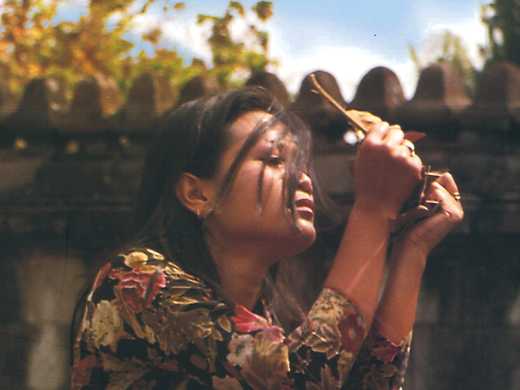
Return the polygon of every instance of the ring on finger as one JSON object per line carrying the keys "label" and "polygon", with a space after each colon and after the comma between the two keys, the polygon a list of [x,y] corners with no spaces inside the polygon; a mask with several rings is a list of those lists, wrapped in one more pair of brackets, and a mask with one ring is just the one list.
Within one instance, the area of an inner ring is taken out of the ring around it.
{"label": "ring on finger", "polygon": [[460,201],[461,200],[461,196],[460,192],[455,192],[451,193],[451,195],[456,201]]}

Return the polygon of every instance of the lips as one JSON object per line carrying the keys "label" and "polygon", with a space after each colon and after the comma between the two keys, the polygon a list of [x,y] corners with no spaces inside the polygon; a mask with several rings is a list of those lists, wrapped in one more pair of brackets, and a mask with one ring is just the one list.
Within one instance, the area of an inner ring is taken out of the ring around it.
{"label": "lips", "polygon": [[295,200],[295,206],[298,208],[302,207],[306,207],[312,209],[313,211],[314,207],[314,202],[312,198],[300,198]]}
{"label": "lips", "polygon": [[299,213],[309,217],[311,219],[314,215],[314,202],[312,198],[305,197],[307,198],[299,198],[295,200],[295,208]]}

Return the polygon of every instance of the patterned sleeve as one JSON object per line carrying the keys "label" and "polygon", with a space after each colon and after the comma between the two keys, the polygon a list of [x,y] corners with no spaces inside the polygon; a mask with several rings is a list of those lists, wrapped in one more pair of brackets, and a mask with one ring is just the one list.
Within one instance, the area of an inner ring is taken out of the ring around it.
{"label": "patterned sleeve", "polygon": [[344,389],[375,390],[402,390],[404,385],[404,380],[410,354],[412,337],[412,331],[400,344],[395,344],[390,341],[379,333],[376,326],[373,326],[370,331],[364,343],[352,368],[351,374]]}
{"label": "patterned sleeve", "polygon": [[[267,317],[260,316],[239,305],[233,306],[216,297],[215,292],[199,279],[185,272],[175,264],[165,260],[161,254],[148,249],[138,249],[119,256],[100,270],[89,295],[75,347],[72,374],[72,388],[119,388],[140,389],[179,388],[252,389],[339,389],[347,379],[366,334],[366,326],[357,309],[345,298],[335,290],[324,289],[310,311],[305,322],[288,336]],[[368,363],[357,370],[367,377],[364,371],[368,367],[380,367],[370,358],[360,355]]]}

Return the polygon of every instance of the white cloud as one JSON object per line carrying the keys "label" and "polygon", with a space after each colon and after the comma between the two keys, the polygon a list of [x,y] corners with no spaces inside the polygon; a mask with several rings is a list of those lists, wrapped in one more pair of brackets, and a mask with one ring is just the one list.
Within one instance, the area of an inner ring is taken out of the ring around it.
{"label": "white cloud", "polygon": [[479,53],[479,47],[485,45],[487,41],[487,32],[485,27],[481,22],[479,13],[475,12],[471,17],[456,21],[442,22],[434,22],[426,23],[424,35],[426,37],[423,43],[423,48],[420,54],[427,58],[428,53],[439,52],[439,41],[438,37],[446,31],[448,31],[460,37],[468,53],[469,58],[474,65],[480,68],[483,64],[483,60]]}
{"label": "white cloud", "polygon": [[[279,60],[280,65],[272,69],[286,84],[290,92],[296,93],[304,76],[313,70],[322,69],[333,73],[341,86],[345,99],[350,100],[353,96],[360,80],[369,70],[377,66],[385,66],[393,70],[398,76],[407,97],[411,97],[414,91],[417,79],[415,67],[407,55],[396,56],[386,55],[361,43],[357,45],[336,42],[331,44],[330,35],[332,26],[312,26],[306,23],[306,27],[321,32],[317,34],[310,34],[313,38],[304,50],[294,49],[284,33],[288,28],[294,27],[295,20],[288,21],[273,17],[264,27],[270,32],[270,55]],[[476,11],[469,16],[462,18],[443,8],[436,6],[431,4],[422,4],[414,8],[414,18],[417,25],[423,26],[423,30],[417,34],[425,39],[417,45],[421,57],[427,60],[435,50],[436,37],[448,30],[461,37],[474,64],[478,66],[482,64],[482,60],[479,56],[478,46],[486,43],[486,31],[480,20],[480,14]],[[138,16],[135,21],[135,29],[139,34],[160,26],[163,32],[161,46],[177,48],[185,56],[194,55],[211,65],[211,55],[207,39],[210,34],[209,25],[197,26],[194,14],[184,13],[167,18],[161,12],[149,12]],[[248,27],[251,23],[258,24],[258,20],[253,13],[249,12],[245,20],[235,19],[231,27],[232,36],[251,43],[248,37]],[[71,0],[65,5],[83,8],[87,6],[89,0]],[[0,0],[1,5],[5,0]]]}
{"label": "white cloud", "polygon": [[[78,8],[82,13],[85,12],[88,8],[89,4],[89,0],[68,0],[68,1],[60,3],[59,9],[58,9],[60,13],[65,14],[71,13],[75,15],[78,13]],[[47,0],[48,4],[49,3],[51,1]]]}
{"label": "white cloud", "polygon": [[[270,33],[270,55],[279,61],[279,65],[272,69],[286,84],[291,93],[296,93],[304,76],[314,70],[321,69],[332,73],[337,79],[346,100],[351,100],[362,77],[371,69],[378,66],[386,66],[395,72],[399,78],[407,98],[411,98],[414,92],[417,80],[417,74],[414,64],[408,56],[388,56],[374,50],[347,44],[329,44],[325,33],[323,39],[314,39],[304,51],[291,49],[291,44],[284,36],[283,26],[270,21],[264,26]],[[209,25],[198,26],[193,17],[174,18],[164,21],[164,16],[156,13],[148,13],[137,17],[134,28],[140,33],[160,26],[163,32],[162,46],[175,46],[186,49],[195,56],[202,59],[210,65],[211,55],[207,39],[210,34]],[[467,19],[450,19],[429,16],[421,25],[426,26],[421,34],[425,39],[418,46],[419,53],[425,61],[435,51],[436,37],[448,30],[461,37],[474,64],[479,66],[483,63],[478,52],[478,46],[486,42],[486,31],[477,12]],[[248,24],[258,22],[251,13],[246,20],[236,19],[231,26],[232,37],[248,41]]]}
{"label": "white cloud", "polygon": [[147,32],[159,26],[162,31],[162,35],[161,46],[179,46],[189,51],[193,56],[201,59],[210,65],[211,59],[210,47],[207,42],[210,33],[208,25],[198,25],[193,18],[172,18],[165,21],[163,15],[151,12],[137,16],[134,22],[135,30],[138,33]]}
{"label": "white cloud", "polygon": [[378,66],[386,66],[397,74],[403,87],[406,96],[410,97],[415,87],[417,77],[414,65],[410,59],[397,60],[357,46],[341,45],[331,45],[317,41],[304,52],[292,52],[289,42],[284,41],[282,34],[275,27],[270,27],[271,45],[271,53],[281,64],[273,69],[286,84],[291,93],[296,93],[304,76],[313,71],[319,69],[327,71],[333,74],[341,87],[343,95],[347,100],[352,100],[358,84],[364,75],[371,69]]}
{"label": "white cloud", "polygon": [[[321,69],[332,73],[337,79],[342,89],[344,97],[348,100],[352,99],[358,84],[362,77],[371,69],[377,66],[385,66],[393,70],[398,76],[407,97],[411,96],[415,87],[417,76],[413,63],[407,58],[400,60],[385,57],[379,53],[359,47],[346,45],[332,45],[326,42],[326,35],[323,40],[315,39],[305,51],[296,51],[291,48],[291,43],[284,39],[283,29],[269,21],[263,26],[251,12],[245,19],[236,18],[231,25],[231,34],[234,39],[240,39],[247,44],[252,44],[253,40],[249,38],[248,29],[250,24],[255,24],[267,29],[270,35],[270,55],[279,61],[279,65],[271,69],[282,79],[291,93],[296,93],[304,76],[314,70]],[[197,25],[194,17],[173,18],[165,20],[163,15],[150,12],[137,17],[134,24],[136,33],[144,33],[160,25],[163,35],[160,45],[169,47],[174,46],[186,49],[194,56],[200,58],[211,66],[211,55],[207,39],[210,34],[209,25]]]}
{"label": "white cloud", "polygon": [[[169,19],[165,20],[163,14],[148,12],[148,13],[137,16],[134,22],[134,30],[138,33],[143,33],[160,26],[162,33],[161,45],[168,46],[176,45],[187,49],[193,56],[203,60],[209,65],[211,65],[211,51],[207,41],[211,34],[209,22],[199,26],[193,16],[179,18],[173,17]],[[240,40],[250,47],[255,42],[254,38],[249,31],[249,25],[253,24],[258,26],[258,18],[251,13],[246,15],[246,19],[238,18],[233,20],[230,27],[231,37],[235,40]]]}
{"label": "white cloud", "polygon": [[[313,70],[320,69],[330,72],[336,77],[342,89],[344,97],[349,101],[354,95],[358,84],[362,77],[371,69],[378,66],[385,66],[394,71],[399,78],[406,97],[411,98],[415,90],[418,77],[416,69],[409,56],[389,56],[358,46],[336,44],[331,46],[324,37],[323,41],[316,40],[304,52],[291,50],[290,42],[285,41],[282,32],[278,27],[270,26],[271,46],[271,54],[280,61],[280,65],[273,69],[286,84],[291,93],[296,93],[304,76]],[[439,43],[438,37],[447,30],[461,37],[463,43],[473,64],[478,67],[482,67],[483,61],[479,54],[479,45],[484,45],[486,41],[486,29],[481,23],[479,13],[475,12],[471,17],[460,19],[435,18],[430,14],[428,19],[424,19],[422,36],[426,37],[418,48],[421,57],[427,62],[434,59],[434,52],[440,47],[433,47]]]}

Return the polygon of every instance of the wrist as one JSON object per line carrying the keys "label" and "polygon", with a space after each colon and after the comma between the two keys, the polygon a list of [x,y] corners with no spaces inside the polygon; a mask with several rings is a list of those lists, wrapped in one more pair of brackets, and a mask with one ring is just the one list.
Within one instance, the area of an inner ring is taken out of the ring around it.
{"label": "wrist", "polygon": [[403,240],[405,241],[394,244],[391,255],[392,263],[398,265],[406,264],[406,267],[413,267],[417,272],[422,274],[426,266],[428,255],[427,251],[420,247],[416,244],[407,240]]}
{"label": "wrist", "polygon": [[366,218],[387,224],[390,224],[391,219],[388,214],[385,210],[381,205],[381,203],[367,200],[363,199],[356,199],[354,203],[352,211]]}

